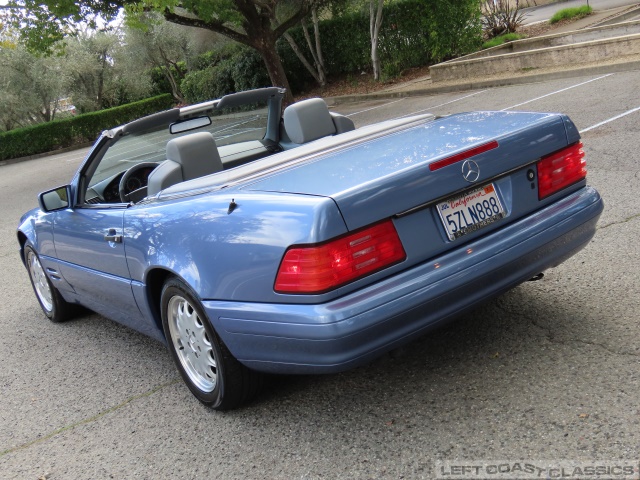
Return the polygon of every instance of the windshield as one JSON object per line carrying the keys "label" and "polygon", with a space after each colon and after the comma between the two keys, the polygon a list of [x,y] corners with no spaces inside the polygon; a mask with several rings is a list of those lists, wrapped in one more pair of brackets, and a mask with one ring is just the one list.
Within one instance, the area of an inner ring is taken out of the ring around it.
{"label": "windshield", "polygon": [[162,163],[166,158],[166,145],[169,140],[201,131],[208,131],[212,133],[218,147],[263,139],[266,132],[268,111],[265,104],[246,107],[244,111],[225,109],[215,111],[211,118],[211,125],[177,134],[170,134],[169,126],[128,135],[121,138],[105,152],[89,183],[89,188],[94,188],[102,182],[117,176],[133,166],[145,162]]}

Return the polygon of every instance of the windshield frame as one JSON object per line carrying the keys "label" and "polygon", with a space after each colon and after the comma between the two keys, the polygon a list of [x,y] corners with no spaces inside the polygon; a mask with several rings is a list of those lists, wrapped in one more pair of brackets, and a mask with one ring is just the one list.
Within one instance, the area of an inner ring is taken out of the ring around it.
{"label": "windshield frame", "polygon": [[[99,205],[112,207],[123,204],[103,202],[95,204],[86,202],[86,193],[93,187],[122,174],[129,168],[115,172],[115,175],[99,175],[96,180],[96,171],[101,172],[99,168],[110,149],[127,137],[134,138],[165,129],[167,133],[167,140],[192,133],[193,130],[171,135],[170,130],[170,124],[206,115],[211,116],[215,125],[215,118],[220,116],[222,110],[232,109],[238,110],[238,114],[242,116],[242,108],[258,103],[267,104],[260,109],[262,116],[266,115],[264,122],[262,142],[270,145],[277,145],[280,140],[280,123],[282,115],[282,102],[285,90],[277,87],[271,87],[237,93],[225,96],[219,99],[180,108],[176,108],[147,116],[113,129],[104,131],[81,166],[76,175],[77,185],[76,205],[94,208]],[[153,159],[143,158],[138,162],[133,162],[130,166],[149,161],[157,162]],[[167,157],[162,156],[157,159],[158,163]],[[207,131],[208,126],[195,131]],[[231,118],[235,113],[229,113],[226,118]],[[226,141],[219,144],[226,145]]]}

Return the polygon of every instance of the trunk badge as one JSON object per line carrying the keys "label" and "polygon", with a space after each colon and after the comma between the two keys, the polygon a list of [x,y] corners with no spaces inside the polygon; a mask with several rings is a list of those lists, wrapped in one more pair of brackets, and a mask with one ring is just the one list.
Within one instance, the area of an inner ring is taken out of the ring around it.
{"label": "trunk badge", "polygon": [[468,182],[473,183],[477,181],[480,175],[480,170],[478,165],[475,161],[471,160],[466,160],[462,165],[462,170],[463,178]]}

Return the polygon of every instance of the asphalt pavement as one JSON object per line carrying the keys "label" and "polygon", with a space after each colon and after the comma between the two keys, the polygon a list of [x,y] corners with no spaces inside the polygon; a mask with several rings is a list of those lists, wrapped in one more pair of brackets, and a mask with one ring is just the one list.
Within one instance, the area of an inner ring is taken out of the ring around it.
{"label": "asphalt pavement", "polygon": [[640,71],[627,71],[456,92],[346,102],[335,108],[351,117],[358,126],[427,110],[438,115],[481,109],[567,112],[581,131],[587,154],[588,181],[602,193],[606,206],[596,236],[584,251],[546,274],[541,281],[527,283],[491,301],[453,323],[369,365],[339,375],[272,377],[258,399],[240,410],[220,414],[203,408],[183,385],[163,345],[92,313],[62,325],[49,323],[42,314],[17,253],[15,230],[20,214],[36,205],[37,192],[69,181],[87,149],[0,167],[0,279],[4,300],[0,305],[3,334],[0,340],[0,479],[194,479],[437,478],[442,461],[456,465],[581,462],[585,464],[640,461],[640,343],[640,295],[640,207],[636,196],[640,188]]}
{"label": "asphalt pavement", "polygon": [[15,230],[20,214],[36,205],[37,192],[69,181],[88,148],[0,167],[0,284],[6,300],[1,304],[0,377],[0,479],[144,479],[437,478],[444,462],[459,465],[570,462],[612,464],[616,461],[640,462],[640,407],[636,398],[640,385],[640,348],[639,344],[640,276],[640,208],[635,194],[640,190],[640,71],[632,64],[614,71],[561,74],[550,72],[522,85],[485,84],[439,89],[407,84],[404,91],[335,99],[335,109],[350,116],[358,126],[427,110],[439,115],[479,109],[549,111],[568,113],[582,132],[588,159],[589,181],[602,193],[606,206],[595,238],[585,250],[536,282],[529,282],[475,310],[458,321],[364,367],[340,375],[272,377],[260,397],[239,411],[219,413],[206,410],[188,393],[162,345],[92,313],[62,325],[51,324],[42,315],[17,254]]}

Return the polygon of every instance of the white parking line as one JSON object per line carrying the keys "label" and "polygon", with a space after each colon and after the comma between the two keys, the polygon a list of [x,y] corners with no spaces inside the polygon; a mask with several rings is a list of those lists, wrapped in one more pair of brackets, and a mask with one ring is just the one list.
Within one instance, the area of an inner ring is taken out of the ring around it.
{"label": "white parking line", "polygon": [[466,95],[462,97],[437,105],[433,106],[410,113],[396,118],[402,118],[414,115],[419,113],[424,112],[450,104],[479,94],[487,91],[486,89],[470,94]]}
{"label": "white parking line", "polygon": [[569,90],[604,78],[605,78],[614,74],[610,73],[578,84],[558,90],[544,95],[512,106],[503,109],[500,111],[505,111],[536,101],[549,96]]}
{"label": "white parking line", "polygon": [[635,108],[627,111],[623,113],[606,120],[603,121],[584,129],[579,131],[579,133],[583,133],[591,130],[611,122],[628,115],[635,112],[640,111],[640,106]]}
{"label": "white parking line", "polygon": [[346,115],[346,117],[351,117],[351,116],[360,114],[366,112],[383,107],[389,105],[400,102],[401,101],[405,99],[401,97],[401,99],[385,103],[384,104],[373,107],[360,111]]}

